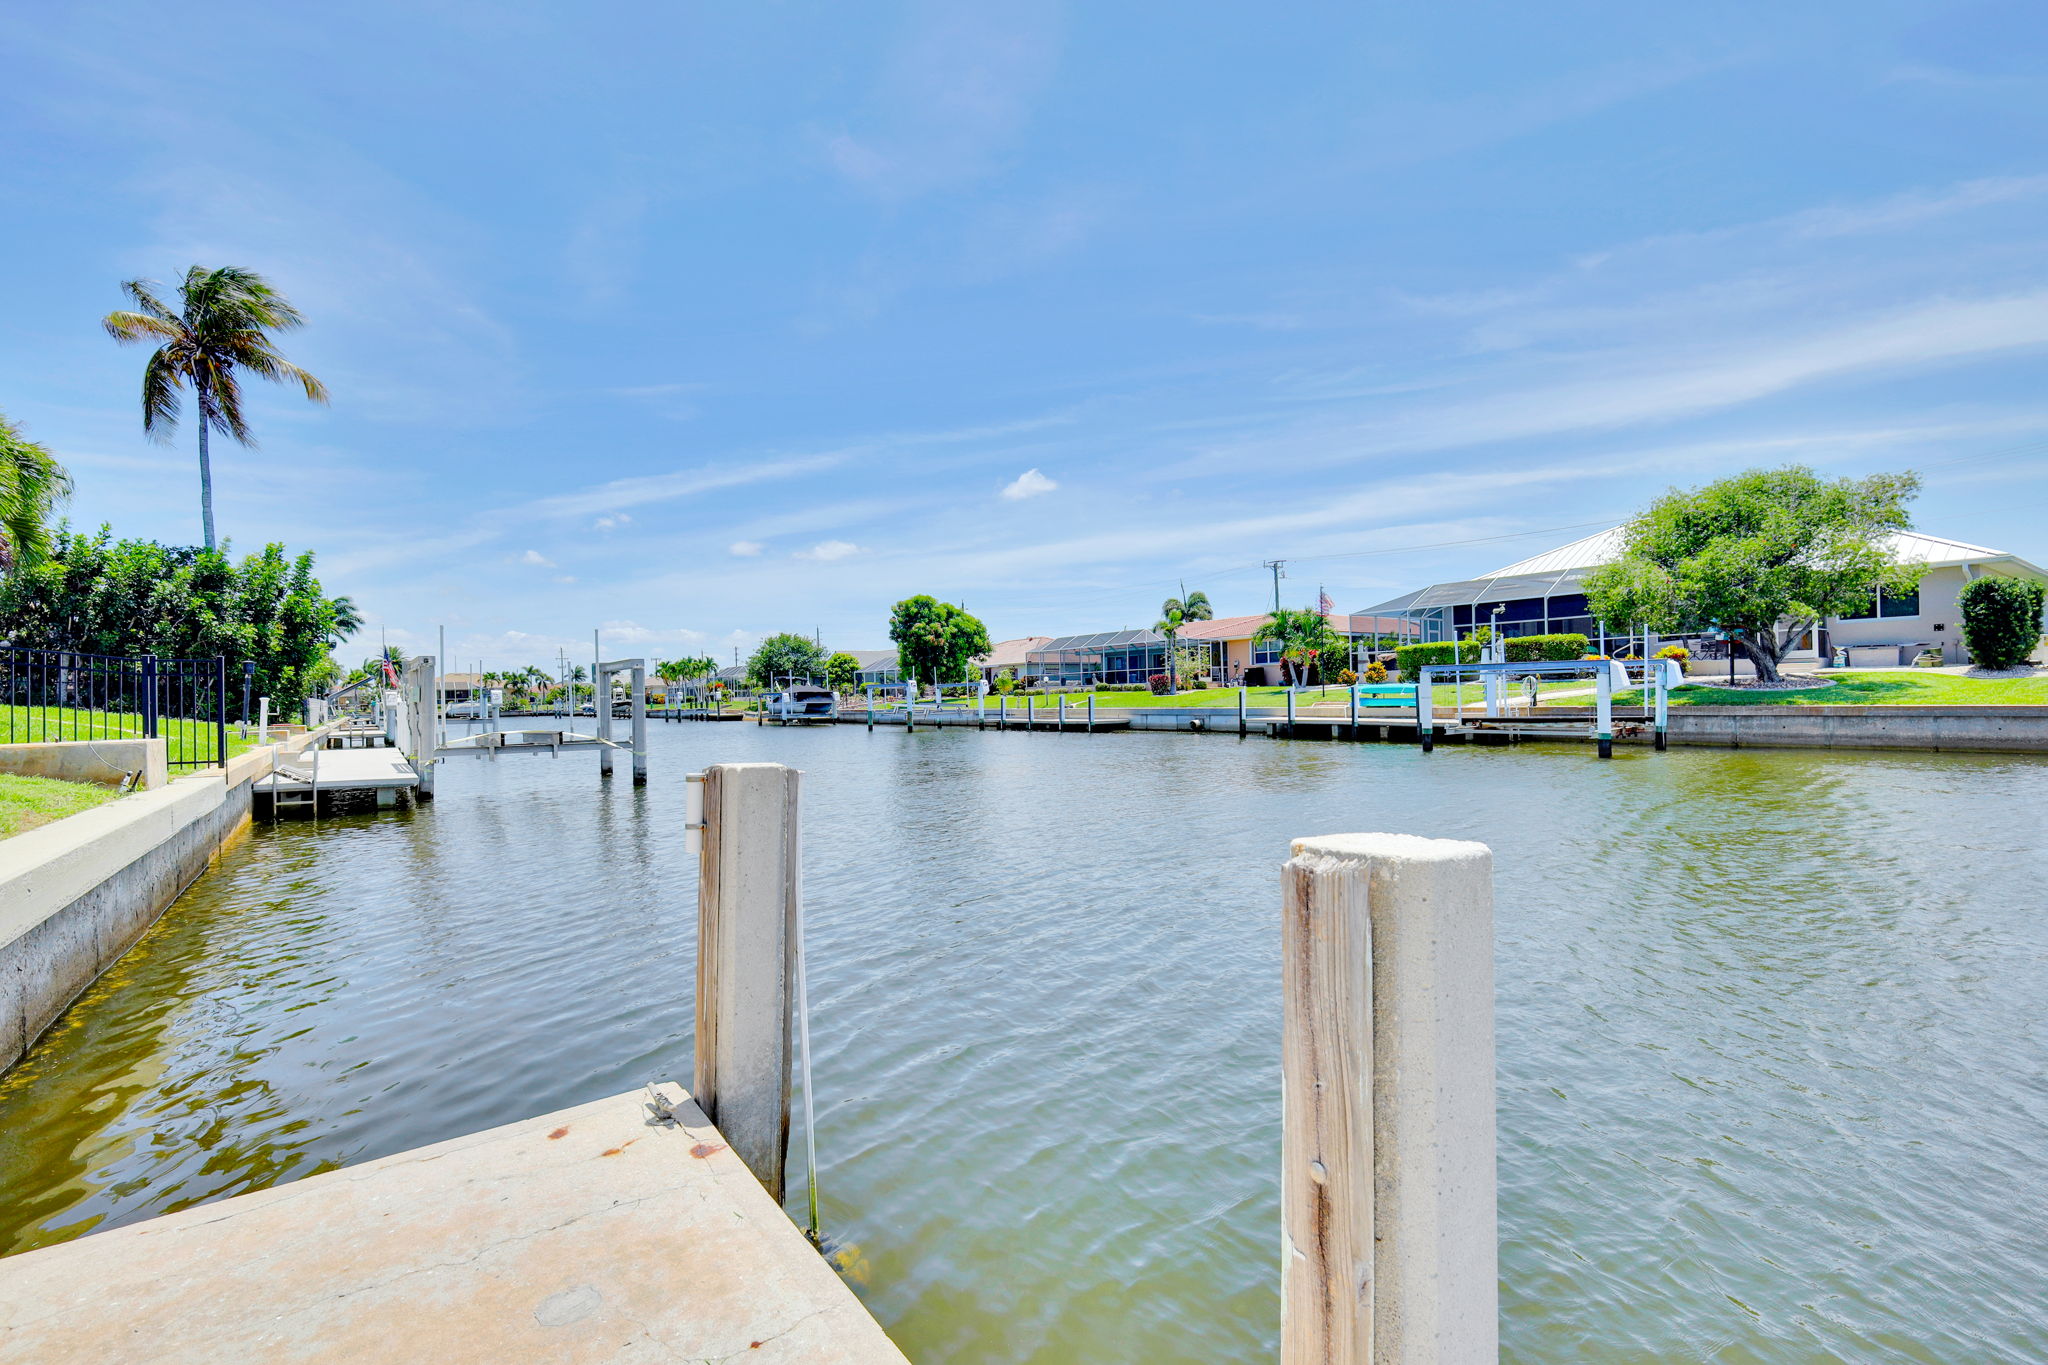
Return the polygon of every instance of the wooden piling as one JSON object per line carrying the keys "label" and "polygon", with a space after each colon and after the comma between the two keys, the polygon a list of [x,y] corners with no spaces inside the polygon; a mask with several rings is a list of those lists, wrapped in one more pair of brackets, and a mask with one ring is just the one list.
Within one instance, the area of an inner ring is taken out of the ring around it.
{"label": "wooden piling", "polygon": [[800,773],[778,763],[714,764],[703,772],[703,812],[700,865],[694,1097],[734,1150],[778,1202],[784,1193],[784,1168],[790,1121],[791,1005],[794,984],[800,848],[798,822]]}
{"label": "wooden piling", "polygon": [[1477,1365],[1497,1359],[1497,1327],[1491,854],[1482,844],[1385,834],[1357,834],[1298,840],[1283,871],[1283,1365]]}

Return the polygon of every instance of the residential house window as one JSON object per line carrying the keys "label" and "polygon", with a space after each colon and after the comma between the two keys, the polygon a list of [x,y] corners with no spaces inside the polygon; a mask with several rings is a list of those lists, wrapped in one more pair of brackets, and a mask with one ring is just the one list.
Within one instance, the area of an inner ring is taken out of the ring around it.
{"label": "residential house window", "polygon": [[1884,590],[1880,593],[1879,614],[1885,618],[1904,617],[1917,617],[1921,611],[1917,585],[1913,588],[1902,591]]}
{"label": "residential house window", "polygon": [[1865,603],[1854,610],[1842,613],[1839,619],[1848,620],[1861,620],[1874,619],[1878,616],[1877,603],[1877,595],[1874,589]]}
{"label": "residential house window", "polygon": [[1252,661],[1254,665],[1268,665],[1280,662],[1281,652],[1279,645],[1271,641],[1254,642],[1252,649]]}

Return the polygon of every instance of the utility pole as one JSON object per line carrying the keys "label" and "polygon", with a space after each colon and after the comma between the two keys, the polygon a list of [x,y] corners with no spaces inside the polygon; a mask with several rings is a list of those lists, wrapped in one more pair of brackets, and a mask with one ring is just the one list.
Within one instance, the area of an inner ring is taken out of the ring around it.
{"label": "utility pole", "polygon": [[1283,571],[1286,561],[1277,559],[1264,562],[1264,566],[1272,572],[1274,587],[1274,613],[1281,611],[1280,580],[1285,576]]}

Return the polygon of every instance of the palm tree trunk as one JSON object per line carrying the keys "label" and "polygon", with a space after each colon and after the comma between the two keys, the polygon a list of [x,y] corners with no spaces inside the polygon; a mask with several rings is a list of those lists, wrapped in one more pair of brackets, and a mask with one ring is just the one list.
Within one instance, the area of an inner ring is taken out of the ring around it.
{"label": "palm tree trunk", "polygon": [[198,404],[200,415],[198,429],[203,531],[205,549],[211,550],[215,548],[215,542],[208,437],[208,425],[203,404]]}

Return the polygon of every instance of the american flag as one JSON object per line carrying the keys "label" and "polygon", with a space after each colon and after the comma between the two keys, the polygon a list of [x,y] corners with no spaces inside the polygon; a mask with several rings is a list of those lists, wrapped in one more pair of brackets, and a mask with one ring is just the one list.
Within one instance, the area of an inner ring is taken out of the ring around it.
{"label": "american flag", "polygon": [[1319,588],[1319,596],[1318,609],[1321,616],[1328,617],[1334,613],[1334,603],[1327,593]]}

